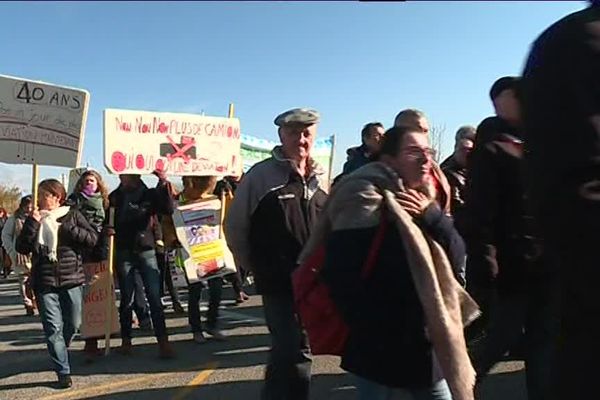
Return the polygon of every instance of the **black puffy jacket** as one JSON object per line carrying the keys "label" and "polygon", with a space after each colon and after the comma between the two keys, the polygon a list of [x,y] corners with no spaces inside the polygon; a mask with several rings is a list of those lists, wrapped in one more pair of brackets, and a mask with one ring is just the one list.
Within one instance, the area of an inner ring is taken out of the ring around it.
{"label": "black puffy jacket", "polygon": [[61,224],[58,231],[57,262],[51,262],[47,255],[47,251],[38,242],[38,236],[41,224],[32,217],[27,218],[21,232],[16,241],[16,250],[20,253],[25,254],[32,253],[32,277],[34,288],[38,290],[46,288],[69,288],[81,285],[85,280],[82,264],[82,255],[86,249],[94,248],[98,240],[98,233],[79,211],[72,209],[64,217],[57,219]]}

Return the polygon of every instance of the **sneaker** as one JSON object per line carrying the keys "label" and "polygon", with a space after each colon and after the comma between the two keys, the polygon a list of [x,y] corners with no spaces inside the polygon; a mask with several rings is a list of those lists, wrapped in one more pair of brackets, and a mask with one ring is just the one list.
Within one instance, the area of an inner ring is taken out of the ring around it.
{"label": "sneaker", "polygon": [[212,327],[214,328],[209,328],[205,329],[205,332],[209,334],[212,338],[218,341],[222,341],[226,340],[226,337],[220,329],[216,328]]}
{"label": "sneaker", "polygon": [[207,342],[207,340],[203,333],[201,332],[194,332],[193,335],[193,341],[198,344],[203,344]]}
{"label": "sneaker", "polygon": [[58,378],[57,387],[61,389],[67,389],[72,387],[73,383],[70,375],[60,375],[59,373]]}

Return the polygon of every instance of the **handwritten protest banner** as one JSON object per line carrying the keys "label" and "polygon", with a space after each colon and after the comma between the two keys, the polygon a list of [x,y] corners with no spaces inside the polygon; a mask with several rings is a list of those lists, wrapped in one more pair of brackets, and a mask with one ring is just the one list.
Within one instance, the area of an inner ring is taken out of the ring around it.
{"label": "handwritten protest banner", "polygon": [[236,271],[233,257],[221,233],[221,203],[219,199],[210,199],[178,207],[173,215],[173,219],[178,240],[182,245],[180,259],[189,284],[200,281],[229,274]]}
{"label": "handwritten protest banner", "polygon": [[[116,304],[116,297],[112,281],[112,277],[109,272],[108,261],[84,264],[85,276],[91,278],[90,283],[84,288],[83,307],[83,314],[81,332],[82,337],[87,338],[100,338],[105,336],[105,326],[107,322],[107,306],[106,302],[110,301],[112,306],[111,327],[111,333],[118,333],[119,327]],[[107,291],[108,286],[107,278],[111,281],[111,289],[109,294]]]}
{"label": "handwritten protest banner", "polygon": [[189,114],[107,109],[104,113],[104,157],[106,169],[115,174],[149,174],[155,169],[164,169],[169,175],[237,175],[241,172],[240,143],[240,120],[233,118],[211,117]]}
{"label": "handwritten protest banner", "polygon": [[78,166],[82,148],[90,93],[84,90],[60,86],[18,78],[0,75],[0,162],[23,164],[35,164],[68,167]]}
{"label": "handwritten protest banner", "polygon": [[[241,154],[243,162],[243,171],[246,172],[255,164],[270,157],[272,149],[280,143],[247,135],[241,135]],[[315,140],[311,154],[313,158],[325,171],[326,180],[330,180],[331,168],[333,156],[335,139],[333,135],[326,138],[320,138]]]}

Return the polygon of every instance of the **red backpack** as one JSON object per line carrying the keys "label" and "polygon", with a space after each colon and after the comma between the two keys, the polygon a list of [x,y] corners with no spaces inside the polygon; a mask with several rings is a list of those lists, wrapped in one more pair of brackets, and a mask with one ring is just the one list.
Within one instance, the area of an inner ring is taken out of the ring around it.
{"label": "red backpack", "polygon": [[[326,244],[322,243],[310,257],[293,272],[292,279],[295,305],[303,326],[307,333],[312,354],[317,355],[335,355],[339,356],[343,354],[349,333],[347,326],[332,300],[330,294],[329,289],[321,280],[319,275],[325,263],[326,249]],[[387,223],[382,213],[381,222],[371,245],[369,253],[362,271],[362,278],[365,279],[369,277],[377,260],[377,257],[383,241]]]}

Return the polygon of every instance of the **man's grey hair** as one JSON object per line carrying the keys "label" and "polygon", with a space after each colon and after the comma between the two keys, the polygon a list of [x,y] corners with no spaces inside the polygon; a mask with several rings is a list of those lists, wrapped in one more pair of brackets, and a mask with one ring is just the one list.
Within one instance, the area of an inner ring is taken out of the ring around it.
{"label": "man's grey hair", "polygon": [[399,112],[395,118],[394,123],[394,127],[413,127],[415,120],[422,118],[426,118],[425,113],[419,110],[415,109],[406,109]]}

